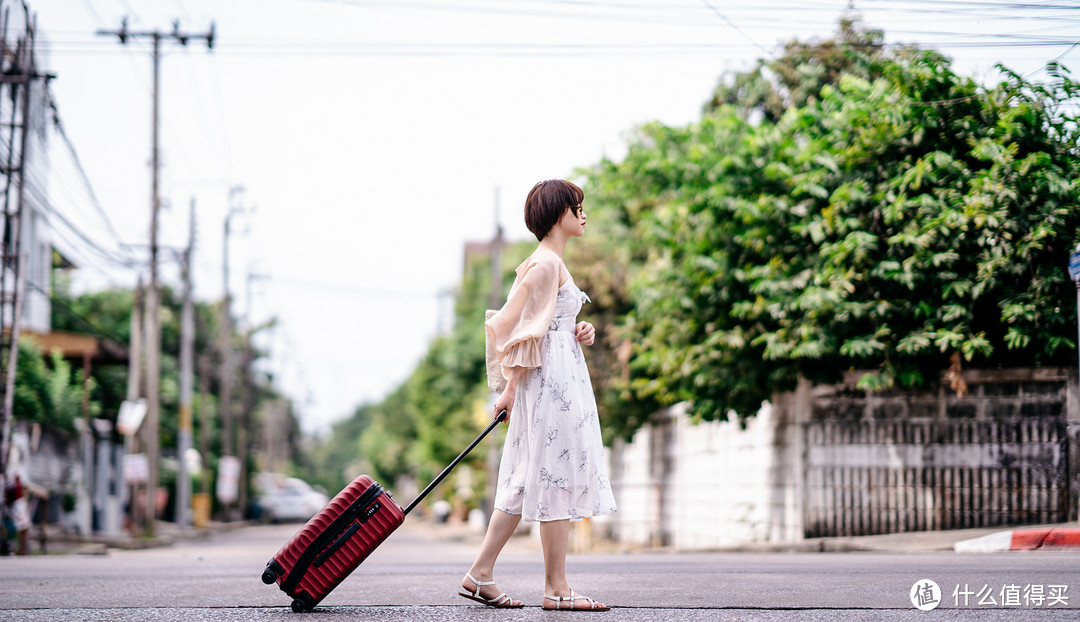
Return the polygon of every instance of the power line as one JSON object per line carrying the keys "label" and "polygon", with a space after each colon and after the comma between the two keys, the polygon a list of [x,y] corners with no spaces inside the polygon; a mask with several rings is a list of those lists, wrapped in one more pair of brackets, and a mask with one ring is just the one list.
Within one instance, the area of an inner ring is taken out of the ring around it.
{"label": "power line", "polygon": [[93,3],[89,0],[83,0],[86,7],[98,20],[100,22],[104,25],[106,23],[93,5]]}
{"label": "power line", "polygon": [[1080,45],[1080,41],[1076,41],[1067,49],[1050,62],[1052,63],[1056,63],[1062,60],[1066,56],[1070,53],[1079,45]]}
{"label": "power line", "polygon": [[[528,44],[506,43],[481,44],[469,43],[375,43],[323,42],[310,41],[292,44],[238,44],[222,46],[218,55],[243,56],[290,56],[301,55],[320,56],[325,55],[358,57],[456,57],[523,56],[527,57],[560,56],[582,57],[632,54],[651,55],[680,55],[723,52],[749,48],[750,44],[724,43],[592,44]],[[950,40],[927,42],[903,42],[889,45],[905,45],[913,43],[939,48],[1034,48],[1071,45],[1075,39],[1049,38],[1027,38],[1022,40],[993,41]],[[52,54],[115,54],[115,50],[95,49],[63,49],[55,47],[50,50]],[[966,33],[939,33],[946,36],[979,36]]]}
{"label": "power line", "polygon": [[981,8],[1003,9],[1064,10],[1075,10],[1079,8],[1075,4],[1019,2],[1001,2],[970,0],[951,0],[944,2],[937,0],[861,0],[869,4],[883,4],[888,3],[906,5],[924,5],[939,6],[947,4]]}
{"label": "power line", "polygon": [[[223,157],[220,141],[220,136],[226,131],[223,127],[219,132],[210,131],[210,108],[207,103],[207,99],[199,79],[199,73],[196,69],[190,49],[184,48],[184,56],[187,60],[187,67],[195,96],[198,102],[200,110],[207,122],[201,125],[207,128],[206,141],[211,147],[219,160],[224,160],[231,171],[232,165],[228,158]],[[200,166],[198,159],[192,158],[187,149],[186,143],[180,137],[176,136],[170,130],[169,135],[171,140],[180,145],[187,157],[195,167]],[[220,118],[224,120],[223,108],[219,108]],[[216,67],[217,63],[210,63],[210,67]]]}
{"label": "power line", "polygon": [[1051,61],[1032,71],[1022,77],[1022,80],[1027,80],[1036,75],[1046,70],[1048,65],[1058,63],[1076,48],[1080,43],[1080,41],[1076,41],[1063,52],[1056,57]]}
{"label": "power line", "polygon": [[49,106],[53,114],[53,126],[61,137],[84,184],[89,196],[91,203],[102,219],[111,234],[119,241],[123,238],[117,231],[103,207],[83,166],[73,143],[67,134],[61,121],[54,97],[49,96]]}
{"label": "power line", "polygon": [[[769,54],[769,49],[754,39],[732,16],[738,16],[739,22],[775,26],[778,22],[808,27],[814,24],[835,24],[836,17],[851,9],[847,1],[808,3],[768,1],[760,4],[725,7],[723,12],[710,0],[698,4],[646,2],[600,2],[593,0],[564,0],[553,2],[482,3],[445,3],[428,0],[302,0],[307,4],[315,1],[363,10],[376,9],[402,9],[499,16],[581,20],[626,21],[654,24],[667,23],[691,27],[709,27],[702,14],[708,12],[726,22],[755,48]],[[597,44],[590,46],[501,44],[451,43],[376,43],[234,39],[222,48],[229,55],[264,56],[291,55],[386,56],[591,56],[617,54],[679,55],[716,53],[742,49],[746,47],[729,43],[711,49],[708,43],[677,42],[645,44],[638,42]],[[865,0],[854,7],[856,14],[889,14],[890,19],[910,16],[924,24],[926,15],[944,12],[962,16],[966,25],[973,19],[999,20],[1052,19],[1059,23],[1069,18],[1058,14],[1077,15],[1077,6],[1071,3],[995,2],[987,1]],[[1072,44],[1055,38],[1024,37],[1020,34],[959,32],[891,28],[887,30],[889,37],[911,35],[923,37],[995,38],[1005,40],[999,44],[948,41],[923,44],[939,48],[1009,47],[1014,48]],[[808,19],[806,15],[828,15],[828,22]],[[73,43],[80,48],[77,53],[95,53],[80,43]],[[560,7],[553,11],[550,4]]]}
{"label": "power line", "polygon": [[767,55],[773,53],[758,43],[746,33],[741,28],[725,15],[718,10],[709,0],[702,0],[703,3],[717,16],[725,22],[748,41],[760,50]]}
{"label": "power line", "polygon": [[[34,178],[33,173],[28,171],[26,188],[34,197],[37,203],[44,210],[40,213],[47,221],[51,221],[50,215],[55,218],[86,244],[87,249],[94,251],[101,257],[119,266],[131,268],[142,264],[128,257],[121,257],[102,247],[55,208],[42,188],[40,182]],[[51,223],[53,230],[59,233],[59,229],[54,225],[57,223]]]}

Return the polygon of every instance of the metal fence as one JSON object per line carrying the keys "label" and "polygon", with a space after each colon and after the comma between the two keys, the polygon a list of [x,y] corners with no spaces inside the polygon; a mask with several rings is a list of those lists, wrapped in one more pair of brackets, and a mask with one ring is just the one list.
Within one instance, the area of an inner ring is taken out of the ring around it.
{"label": "metal fence", "polygon": [[989,420],[811,421],[804,424],[805,448],[804,524],[806,537],[851,536],[913,531],[1043,523],[1069,520],[1068,441],[1064,416],[1045,417],[1017,417]]}

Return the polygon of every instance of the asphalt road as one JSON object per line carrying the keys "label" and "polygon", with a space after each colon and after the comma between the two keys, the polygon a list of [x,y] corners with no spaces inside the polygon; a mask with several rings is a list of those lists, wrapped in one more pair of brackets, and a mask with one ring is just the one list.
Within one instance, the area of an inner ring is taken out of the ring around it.
{"label": "asphalt road", "polygon": [[[457,584],[475,554],[478,538],[415,521],[406,524],[313,612],[294,615],[284,594],[259,580],[263,566],[299,525],[253,527],[155,549],[132,551],[111,550],[105,555],[60,555],[0,558],[0,620],[56,621],[253,620],[309,621],[324,620],[546,620],[558,615],[539,610],[543,579],[538,543],[528,536],[514,538],[496,569],[501,588],[527,604],[525,610],[489,610],[457,596]],[[1080,620],[1080,552],[1041,552],[968,555],[949,553],[690,553],[656,552],[571,555],[568,565],[573,587],[616,607],[602,619],[642,621],[751,620]],[[908,595],[915,582],[930,578],[941,587],[940,607],[928,612],[918,611]],[[1037,606],[1029,599],[1041,589],[1045,599]],[[1049,605],[1051,593],[1064,597]],[[969,591],[967,607],[963,606],[963,591]]]}

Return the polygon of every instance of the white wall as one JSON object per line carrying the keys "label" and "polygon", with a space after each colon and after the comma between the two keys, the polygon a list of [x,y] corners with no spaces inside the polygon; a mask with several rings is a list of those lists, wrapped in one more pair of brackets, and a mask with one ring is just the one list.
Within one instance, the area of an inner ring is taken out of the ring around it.
{"label": "white wall", "polygon": [[749,420],[745,430],[736,422],[691,423],[679,404],[657,423],[640,430],[629,443],[617,443],[612,454],[615,492],[620,511],[614,517],[614,536],[623,543],[638,545],[666,545],[681,549],[714,548],[749,542],[801,540],[801,496],[797,479],[798,439],[790,415],[766,403],[756,417]]}
{"label": "white wall", "polygon": [[21,330],[45,334],[51,332],[51,302],[50,304],[52,258],[49,226],[31,202],[23,214],[26,219],[20,244],[22,252],[26,255],[26,264],[25,284],[21,322]]}

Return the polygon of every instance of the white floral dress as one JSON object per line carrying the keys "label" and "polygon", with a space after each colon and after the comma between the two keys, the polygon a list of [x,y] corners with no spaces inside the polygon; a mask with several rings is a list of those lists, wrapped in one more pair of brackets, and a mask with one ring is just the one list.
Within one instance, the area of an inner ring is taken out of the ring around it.
{"label": "white floral dress", "polygon": [[547,332],[540,340],[541,365],[528,371],[518,384],[499,471],[495,507],[511,514],[521,514],[525,521],[574,520],[616,512],[616,505],[608,478],[596,403],[581,346],[575,336],[576,317],[587,297],[569,277],[558,290],[554,316]]}

